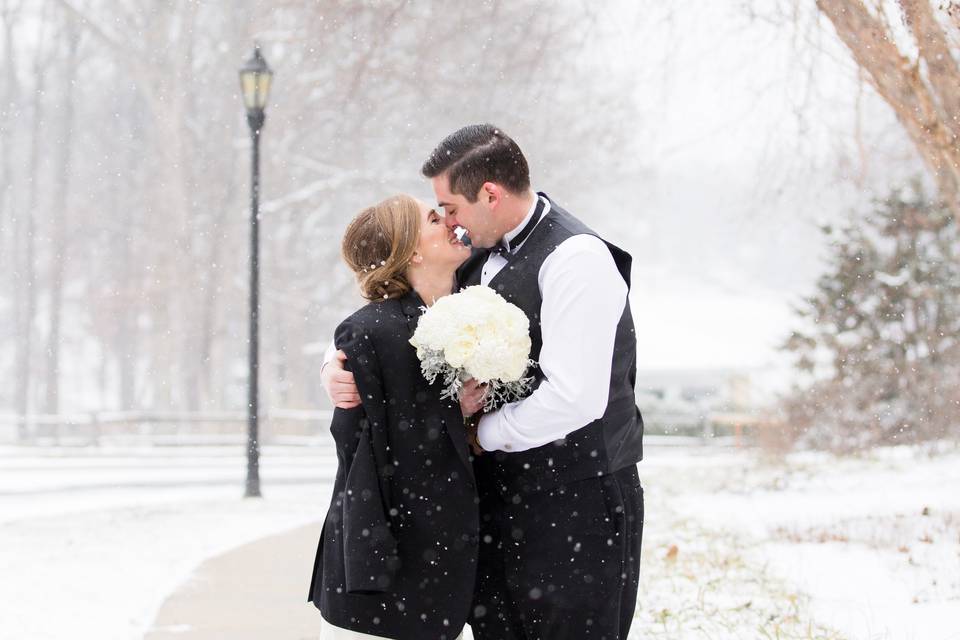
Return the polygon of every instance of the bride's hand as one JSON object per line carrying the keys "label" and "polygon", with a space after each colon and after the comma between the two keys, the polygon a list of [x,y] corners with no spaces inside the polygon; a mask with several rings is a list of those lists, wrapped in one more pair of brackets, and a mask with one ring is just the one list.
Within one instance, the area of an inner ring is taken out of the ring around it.
{"label": "bride's hand", "polygon": [[486,385],[478,384],[474,378],[471,378],[464,382],[460,395],[460,404],[462,413],[464,417],[468,417],[480,411],[483,407],[486,390]]}

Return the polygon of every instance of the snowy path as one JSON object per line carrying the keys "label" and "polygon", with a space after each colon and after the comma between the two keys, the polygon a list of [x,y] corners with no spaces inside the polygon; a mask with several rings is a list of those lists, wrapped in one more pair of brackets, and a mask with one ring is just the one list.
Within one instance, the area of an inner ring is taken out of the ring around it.
{"label": "snowy path", "polygon": [[[765,463],[753,453],[719,449],[651,447],[640,468],[647,502],[641,593],[632,638],[785,638],[944,640],[960,637],[954,621],[960,619],[960,453],[927,459],[908,451],[884,452],[868,458],[841,461],[810,454],[792,457],[786,465]],[[203,561],[248,542],[319,520],[324,512],[336,460],[327,448],[265,448],[261,468],[265,500],[242,500],[244,459],[236,450],[212,447],[105,450],[42,451],[0,447],[0,639],[85,638],[139,640],[153,621],[159,607]]]}
{"label": "snowy path", "polygon": [[[244,457],[235,450],[206,447],[187,449],[152,449],[133,451],[18,451],[13,448],[0,448],[0,588],[0,640],[86,639],[127,640],[141,639],[165,598],[187,579],[202,561],[248,542],[318,520],[324,515],[336,459],[324,448],[314,451],[265,448],[260,466],[265,500],[243,500]],[[299,580],[309,580],[307,567]]]}

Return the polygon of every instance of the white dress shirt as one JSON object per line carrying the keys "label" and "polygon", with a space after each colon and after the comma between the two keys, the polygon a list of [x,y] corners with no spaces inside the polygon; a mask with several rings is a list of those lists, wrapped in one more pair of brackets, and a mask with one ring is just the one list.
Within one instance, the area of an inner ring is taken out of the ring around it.
{"label": "white dress shirt", "polygon": [[[534,448],[557,440],[601,417],[607,406],[616,330],[627,302],[627,287],[605,243],[593,235],[576,235],[565,240],[545,259],[538,273],[538,284],[542,300],[541,315],[542,348],[538,361],[544,377],[539,387],[528,397],[482,417],[478,428],[478,439],[482,449],[516,452]],[[487,285],[507,263],[507,259],[499,254],[491,254],[482,268],[481,284]],[[504,244],[514,252],[520,247],[509,247],[509,241],[522,229],[533,214],[536,206],[536,201],[524,221],[504,236]],[[542,215],[550,211],[548,201]]]}
{"label": "white dress shirt", "polygon": [[[478,428],[478,440],[484,450],[523,451],[553,442],[601,417],[607,407],[616,331],[627,302],[627,287],[605,243],[593,235],[575,235],[562,242],[544,261],[538,273],[538,285],[542,300],[541,315],[542,350],[538,361],[544,377],[538,388],[528,397],[482,416]],[[481,270],[481,284],[487,285],[507,263],[507,258],[492,252]],[[503,237],[503,244],[514,252],[524,243],[512,248],[509,243],[524,227],[535,212],[536,200],[522,222]],[[333,359],[335,348],[332,343],[326,352],[325,363]],[[546,199],[541,218],[549,212],[550,203]]]}

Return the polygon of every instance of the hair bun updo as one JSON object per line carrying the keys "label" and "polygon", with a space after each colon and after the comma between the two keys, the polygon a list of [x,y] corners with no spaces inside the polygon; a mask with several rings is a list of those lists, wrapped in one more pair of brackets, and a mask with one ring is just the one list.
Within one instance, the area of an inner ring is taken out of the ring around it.
{"label": "hair bun updo", "polygon": [[341,250],[344,261],[356,275],[362,295],[366,300],[377,301],[402,297],[412,289],[407,274],[407,269],[416,250],[419,238],[420,210],[417,201],[409,195],[400,194],[389,198],[360,212],[349,224],[343,238]]}

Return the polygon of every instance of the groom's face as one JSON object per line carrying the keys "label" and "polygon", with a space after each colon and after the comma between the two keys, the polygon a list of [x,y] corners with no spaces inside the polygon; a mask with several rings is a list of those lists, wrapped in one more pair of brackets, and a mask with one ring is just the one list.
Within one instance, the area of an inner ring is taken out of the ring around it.
{"label": "groom's face", "polygon": [[499,187],[496,194],[491,195],[482,187],[476,202],[471,203],[465,196],[451,192],[446,174],[431,178],[438,204],[445,212],[445,223],[449,228],[464,227],[468,232],[472,246],[480,248],[489,248],[495,246],[503,236],[503,232],[497,230],[495,211],[499,198]]}

